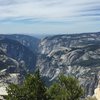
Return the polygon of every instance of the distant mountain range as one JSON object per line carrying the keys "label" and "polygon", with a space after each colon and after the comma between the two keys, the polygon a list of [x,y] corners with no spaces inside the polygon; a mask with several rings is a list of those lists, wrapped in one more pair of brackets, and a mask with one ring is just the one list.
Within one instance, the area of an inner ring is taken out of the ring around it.
{"label": "distant mountain range", "polygon": [[37,52],[39,41],[40,43],[40,39],[36,38],[32,36],[24,35],[18,34],[6,35],[8,34],[4,35],[3,34],[1,35],[0,36],[0,40],[5,39],[5,38],[17,41],[28,48],[34,52]]}
{"label": "distant mountain range", "polygon": [[98,33],[85,33],[81,34],[61,35],[49,36],[42,39],[43,40],[31,36],[14,34],[15,35],[0,35],[0,86],[6,85],[13,82],[17,84],[22,82],[24,78],[27,73],[34,73],[35,69],[39,69],[42,76],[46,81],[48,85],[51,82],[56,80],[60,73],[64,73],[66,75],[72,75],[79,79],[80,83],[85,89],[85,95],[92,95],[94,90],[96,87],[98,83],[100,72],[100,32],[96,32]]}

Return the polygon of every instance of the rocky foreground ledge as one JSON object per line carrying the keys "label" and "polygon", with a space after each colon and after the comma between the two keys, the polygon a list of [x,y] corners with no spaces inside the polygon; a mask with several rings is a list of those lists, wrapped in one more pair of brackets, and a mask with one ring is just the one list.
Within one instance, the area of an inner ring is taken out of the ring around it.
{"label": "rocky foreground ledge", "polygon": [[87,99],[85,100],[100,100],[100,80],[99,80],[97,88],[94,90],[94,94],[91,98],[91,96],[87,97]]}
{"label": "rocky foreground ledge", "polygon": [[98,86],[95,90],[94,93],[94,97],[98,100],[100,100],[100,80]]}

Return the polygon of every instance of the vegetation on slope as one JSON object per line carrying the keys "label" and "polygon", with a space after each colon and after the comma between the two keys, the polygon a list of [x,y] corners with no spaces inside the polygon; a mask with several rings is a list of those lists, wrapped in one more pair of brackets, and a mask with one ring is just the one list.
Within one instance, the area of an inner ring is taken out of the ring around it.
{"label": "vegetation on slope", "polygon": [[81,86],[79,84],[78,80],[73,77],[68,76],[60,75],[58,81],[54,83],[49,87],[46,86],[42,80],[40,76],[39,71],[38,71],[33,75],[28,75],[25,80],[21,86],[12,84],[7,88],[8,96],[4,97],[7,99],[5,100],[79,100],[79,99],[83,94],[83,90]]}

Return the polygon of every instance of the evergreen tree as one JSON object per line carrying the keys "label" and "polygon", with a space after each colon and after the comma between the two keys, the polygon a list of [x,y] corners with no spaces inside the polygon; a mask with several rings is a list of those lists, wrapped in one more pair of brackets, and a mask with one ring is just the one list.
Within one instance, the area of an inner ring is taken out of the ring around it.
{"label": "evergreen tree", "polygon": [[40,77],[39,71],[38,71],[33,75],[28,75],[23,84],[23,85],[20,86],[12,84],[8,86],[10,87],[7,88],[8,94],[9,95],[5,98],[8,100],[47,100],[47,96],[48,97],[46,93],[46,88]]}
{"label": "evergreen tree", "polygon": [[8,89],[7,87],[8,95],[7,97],[6,95],[6,100],[80,100],[78,99],[82,96],[83,92],[83,91],[80,85],[79,84],[78,80],[73,77],[71,77],[67,76],[67,77],[63,75],[60,76],[58,82],[53,83],[49,88],[46,87],[43,82],[39,73],[39,71],[35,71],[37,72],[33,75],[28,75],[22,85],[18,86],[20,85],[15,85],[13,84],[9,85]]}
{"label": "evergreen tree", "polygon": [[51,98],[52,96],[52,100],[79,100],[79,99],[83,94],[83,90],[79,84],[78,80],[73,77],[67,76],[67,77],[63,75],[62,74],[59,78],[59,82],[54,84],[49,88],[48,93],[50,96]]}

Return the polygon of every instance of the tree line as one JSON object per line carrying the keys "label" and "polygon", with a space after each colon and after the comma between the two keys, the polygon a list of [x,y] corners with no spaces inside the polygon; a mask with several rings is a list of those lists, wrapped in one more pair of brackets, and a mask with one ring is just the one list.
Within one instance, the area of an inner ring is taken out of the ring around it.
{"label": "tree line", "polygon": [[5,97],[6,100],[80,100],[81,96],[82,98],[83,93],[83,89],[80,85],[78,80],[75,78],[71,76],[67,76],[61,75],[58,77],[58,81],[55,82],[49,87],[46,86],[41,77],[39,71],[36,71],[33,75],[29,74],[24,81],[22,85],[20,85],[10,84],[7,89],[8,95],[6,96]]}

